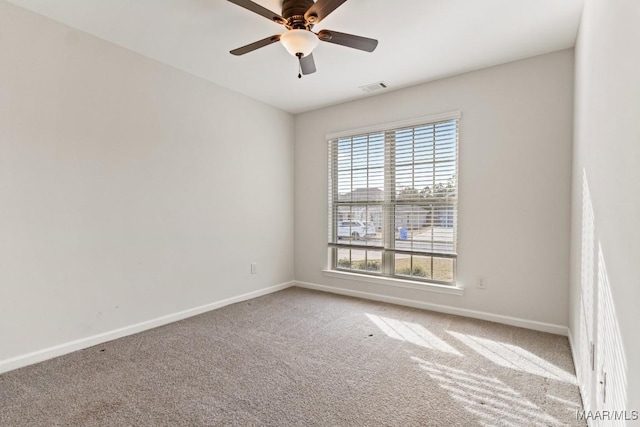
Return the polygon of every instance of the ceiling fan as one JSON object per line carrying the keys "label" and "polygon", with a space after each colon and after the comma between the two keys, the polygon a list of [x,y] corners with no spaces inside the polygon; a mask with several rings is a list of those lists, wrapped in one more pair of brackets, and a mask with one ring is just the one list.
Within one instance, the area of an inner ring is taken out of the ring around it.
{"label": "ceiling fan", "polygon": [[312,52],[320,41],[332,43],[373,53],[379,41],[373,39],[324,29],[316,33],[312,31],[313,26],[317,24],[345,2],[346,0],[286,0],[282,2],[282,13],[279,15],[250,0],[228,0],[228,1],[286,27],[287,31],[282,34],[277,34],[233,50],[229,52],[237,56],[245,54],[279,41],[284,45],[288,52],[298,58],[300,67],[299,77],[316,72],[316,68]]}

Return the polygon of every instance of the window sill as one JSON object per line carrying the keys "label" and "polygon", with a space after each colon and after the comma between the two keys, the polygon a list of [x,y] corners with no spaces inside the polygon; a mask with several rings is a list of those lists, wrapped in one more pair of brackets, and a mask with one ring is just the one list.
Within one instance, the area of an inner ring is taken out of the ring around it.
{"label": "window sill", "polygon": [[334,270],[323,270],[323,275],[329,277],[366,282],[394,287],[398,287],[453,295],[463,295],[464,288],[457,285],[443,285],[431,283],[400,279],[398,278],[382,277],[363,274],[353,273]]}

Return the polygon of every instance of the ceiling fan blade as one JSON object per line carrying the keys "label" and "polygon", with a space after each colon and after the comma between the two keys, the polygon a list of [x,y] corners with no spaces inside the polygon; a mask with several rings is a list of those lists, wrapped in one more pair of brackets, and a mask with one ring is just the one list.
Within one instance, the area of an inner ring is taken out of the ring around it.
{"label": "ceiling fan blade", "polygon": [[304,57],[300,58],[300,63],[302,74],[306,75],[311,74],[316,72],[316,67],[312,52]]}
{"label": "ceiling fan blade", "polygon": [[341,45],[369,52],[373,52],[376,48],[378,44],[377,40],[359,36],[327,30],[321,30],[318,34],[318,38],[322,41]]}
{"label": "ceiling fan blade", "polygon": [[228,0],[228,1],[246,9],[262,16],[272,21],[277,23],[282,24],[287,21],[279,15],[267,9],[262,6],[257,4],[252,1],[248,0]]}
{"label": "ceiling fan blade", "polygon": [[280,35],[274,35],[239,48],[230,51],[231,54],[238,56],[251,52],[260,48],[271,44],[280,41]]}
{"label": "ceiling fan blade", "polygon": [[312,24],[316,24],[326,17],[341,5],[347,1],[345,0],[317,0],[307,11],[305,14],[305,19]]}

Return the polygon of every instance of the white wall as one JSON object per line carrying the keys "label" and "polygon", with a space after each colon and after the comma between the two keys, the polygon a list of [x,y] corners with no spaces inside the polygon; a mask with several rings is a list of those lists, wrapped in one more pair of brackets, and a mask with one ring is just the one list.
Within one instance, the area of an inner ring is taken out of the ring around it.
{"label": "white wall", "polygon": [[[640,257],[640,56],[640,3],[635,0],[587,0],[576,48],[576,79],[572,230],[571,309],[570,327],[579,375],[587,399],[592,402],[590,410],[602,405],[602,397],[597,388],[589,388],[591,370],[582,357],[586,347],[583,315],[590,310],[581,307],[581,294],[583,287],[594,286],[595,338],[598,345],[596,384],[603,368],[608,372],[607,400],[618,410],[640,411],[640,335],[637,328],[640,323],[640,274],[638,268]],[[582,192],[584,177],[587,181],[593,212],[593,226],[582,220],[583,201],[588,208],[589,199]],[[594,254],[588,252],[589,233],[593,233]],[[593,283],[589,285],[589,275],[595,276]]]}
{"label": "white wall", "polygon": [[[296,116],[295,189],[295,207],[296,281],[481,311],[564,326],[568,324],[570,201],[573,94],[573,50],[565,50],[380,95]],[[327,277],[321,273],[327,266],[327,147],[324,135],[328,133],[445,112],[461,109],[459,237],[458,282],[466,288],[463,296],[441,294]],[[488,290],[475,289],[477,276],[487,277]]]}
{"label": "white wall", "polygon": [[[293,116],[106,42],[0,1],[0,270],[0,362],[31,352],[293,280]],[[258,275],[249,275],[251,261],[258,262]]]}

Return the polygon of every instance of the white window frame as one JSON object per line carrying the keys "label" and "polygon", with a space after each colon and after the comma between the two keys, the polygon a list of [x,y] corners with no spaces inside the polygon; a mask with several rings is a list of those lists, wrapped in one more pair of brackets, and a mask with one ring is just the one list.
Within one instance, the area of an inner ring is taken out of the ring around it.
{"label": "white window frame", "polygon": [[[437,292],[457,294],[461,294],[462,288],[456,285],[457,253],[446,253],[432,252],[428,254],[421,252],[405,251],[411,255],[453,258],[453,281],[440,281],[429,278],[424,279],[393,274],[393,266],[395,253],[402,252],[394,249],[390,250],[384,242],[394,238],[396,224],[388,221],[393,221],[392,216],[385,213],[383,229],[384,236],[382,246],[372,246],[347,244],[341,245],[335,238],[337,231],[337,224],[338,218],[333,218],[334,203],[339,196],[336,188],[331,188],[335,184],[338,172],[334,165],[335,153],[329,152],[329,161],[329,269],[324,271],[324,275],[354,280],[362,280],[374,283],[420,289],[427,287]],[[370,134],[391,132],[397,129],[434,125],[443,122],[455,120],[457,133],[456,143],[455,170],[455,189],[457,195],[459,186],[459,164],[460,126],[461,111],[453,111],[447,113],[432,115],[367,127],[331,133],[326,136],[328,142],[335,141],[341,138],[348,138]],[[382,251],[382,272],[369,272],[352,269],[342,269],[338,267],[338,251],[341,248]],[[391,143],[384,137],[385,162],[385,180],[384,187],[385,198],[382,210],[396,207],[395,201],[390,203],[388,199],[389,189],[388,175],[393,169],[390,165],[389,160],[392,156],[388,147]],[[456,200],[454,224],[454,246],[457,246],[457,202]],[[353,205],[359,204],[354,200]],[[395,170],[390,174],[394,176]]]}

